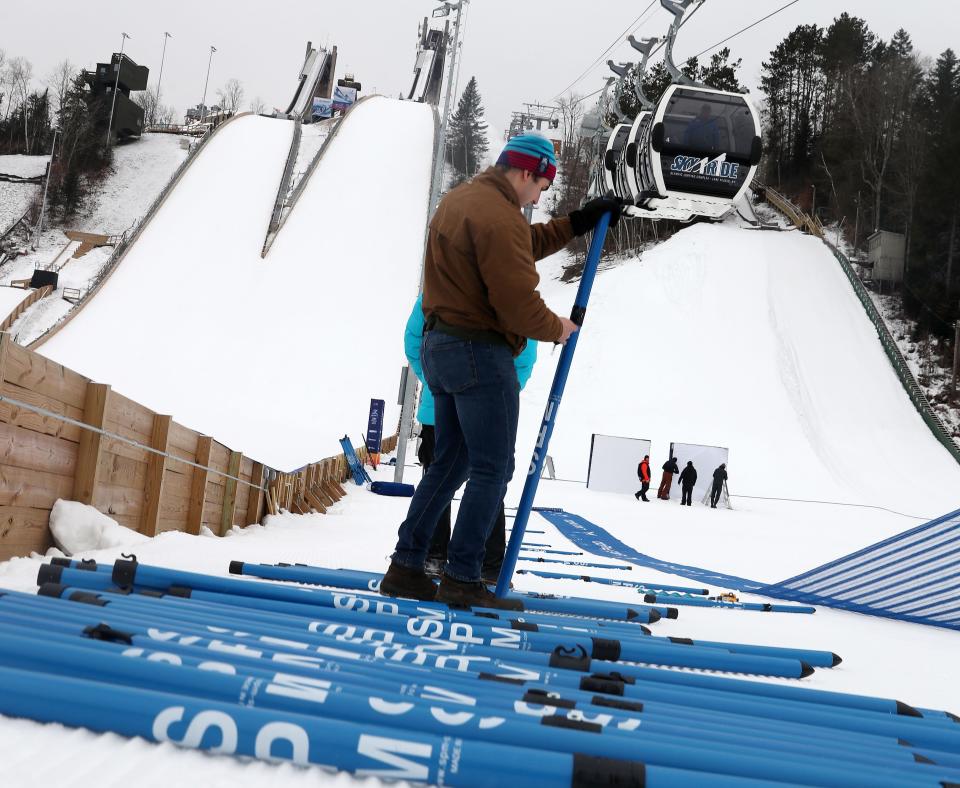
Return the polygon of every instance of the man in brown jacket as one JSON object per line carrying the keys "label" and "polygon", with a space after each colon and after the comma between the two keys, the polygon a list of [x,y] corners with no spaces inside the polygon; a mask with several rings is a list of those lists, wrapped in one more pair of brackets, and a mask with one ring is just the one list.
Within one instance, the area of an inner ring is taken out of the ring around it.
{"label": "man in brown jacket", "polygon": [[[567,216],[542,224],[527,225],[520,209],[535,204],[557,174],[552,142],[536,134],[524,134],[510,140],[494,166],[445,195],[430,223],[425,256],[423,307],[426,320],[421,350],[422,367],[435,404],[435,457],[412,498],[406,519],[400,525],[396,549],[380,587],[381,593],[469,606],[518,607],[512,600],[496,598],[480,580],[484,545],[514,470],[514,455],[519,407],[519,388],[513,360],[528,338],[564,344],[578,325],[548,309],[536,289],[539,281],[534,262],[559,250],[575,236],[589,232],[604,213],[611,212],[611,225],[619,219],[620,203],[607,197],[594,200]],[[463,482],[467,481],[449,546],[439,590],[423,571],[427,548],[439,517]]]}

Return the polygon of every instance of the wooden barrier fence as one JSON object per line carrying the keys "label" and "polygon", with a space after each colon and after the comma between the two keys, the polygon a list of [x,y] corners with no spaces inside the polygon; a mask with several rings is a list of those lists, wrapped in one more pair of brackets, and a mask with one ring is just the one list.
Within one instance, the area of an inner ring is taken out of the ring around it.
{"label": "wooden barrier fence", "polygon": [[[168,415],[158,414],[110,389],[13,342],[6,332],[0,335],[0,560],[46,550],[52,543],[48,526],[50,511],[57,499],[75,500],[95,507],[118,522],[149,537],[171,529],[198,535],[204,526],[220,536],[234,527],[259,522],[265,513],[324,511],[347,493],[342,485],[349,477],[349,469],[342,455],[321,460],[293,474],[279,473],[217,441],[178,424]],[[396,444],[396,436],[383,440],[383,452],[392,451]],[[365,447],[359,447],[358,454],[365,461]]]}

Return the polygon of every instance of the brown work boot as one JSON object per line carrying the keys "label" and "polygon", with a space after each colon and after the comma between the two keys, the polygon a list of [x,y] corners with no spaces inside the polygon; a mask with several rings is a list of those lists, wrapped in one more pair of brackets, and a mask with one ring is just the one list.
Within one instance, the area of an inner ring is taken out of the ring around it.
{"label": "brown work boot", "polygon": [[472,607],[478,607],[520,611],[524,605],[518,600],[499,598],[492,593],[482,582],[462,582],[443,574],[435,601],[459,608]]}
{"label": "brown work boot", "polygon": [[422,568],[418,569],[410,568],[392,561],[380,584],[379,592],[387,596],[408,598],[423,601],[433,601],[437,594],[437,586],[427,575]]}

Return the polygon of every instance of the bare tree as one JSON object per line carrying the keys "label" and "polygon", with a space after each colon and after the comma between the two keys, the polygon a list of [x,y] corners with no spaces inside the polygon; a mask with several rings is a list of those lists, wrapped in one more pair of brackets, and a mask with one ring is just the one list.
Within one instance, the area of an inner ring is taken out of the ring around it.
{"label": "bare tree", "polygon": [[146,90],[135,93],[132,99],[144,110],[145,126],[170,125],[173,121],[176,112],[172,106],[162,104],[160,91],[155,86]]}
{"label": "bare tree", "polygon": [[4,87],[6,83],[5,75],[6,71],[5,67],[6,61],[6,52],[0,47],[0,107],[2,107],[5,98],[9,100],[9,93],[4,91]]}
{"label": "bare tree", "polygon": [[157,111],[160,101],[160,95],[156,86],[137,92],[132,96],[134,102],[144,110],[144,122],[145,126],[152,126],[156,124]]}
{"label": "bare tree", "polygon": [[859,161],[862,176],[873,192],[873,225],[876,230],[880,226],[883,191],[887,187],[896,141],[900,136],[906,117],[905,111],[919,84],[922,73],[916,56],[911,53],[903,54],[891,50],[864,72],[848,82],[847,95],[853,121],[861,146]]}
{"label": "bare tree", "polygon": [[64,59],[54,66],[46,79],[46,83],[50,91],[51,109],[53,115],[58,115],[63,105],[67,93],[70,89],[74,78],[78,72],[77,67],[68,59]]}
{"label": "bare tree", "polygon": [[264,112],[266,108],[266,104],[260,96],[256,96],[250,103],[250,111],[256,114],[260,114]]}
{"label": "bare tree", "polygon": [[30,87],[33,77],[33,67],[28,59],[21,57],[15,57],[10,62],[8,68],[10,74],[11,92],[11,99],[16,96],[22,109],[24,128],[24,138],[26,150],[30,150],[30,141],[29,136],[27,102]]}
{"label": "bare tree", "polygon": [[217,91],[219,103],[223,110],[233,113],[237,112],[243,101],[245,91],[241,83],[236,78],[231,78],[225,83],[224,87]]}

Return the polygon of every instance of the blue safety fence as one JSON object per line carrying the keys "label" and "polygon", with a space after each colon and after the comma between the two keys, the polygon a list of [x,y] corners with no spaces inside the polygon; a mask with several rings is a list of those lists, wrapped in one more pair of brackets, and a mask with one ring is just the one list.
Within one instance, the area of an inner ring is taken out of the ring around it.
{"label": "blue safety fence", "polygon": [[952,629],[960,629],[960,510],[951,513],[786,580],[768,584],[693,566],[666,561],[643,554],[612,536],[603,528],[577,515],[559,510],[537,510],[575,545],[588,552],[613,558],[702,582],[766,596]]}
{"label": "blue safety fence", "polygon": [[796,576],[762,589],[761,593],[782,598],[818,604],[879,616],[960,630],[960,510],[958,510]]}

